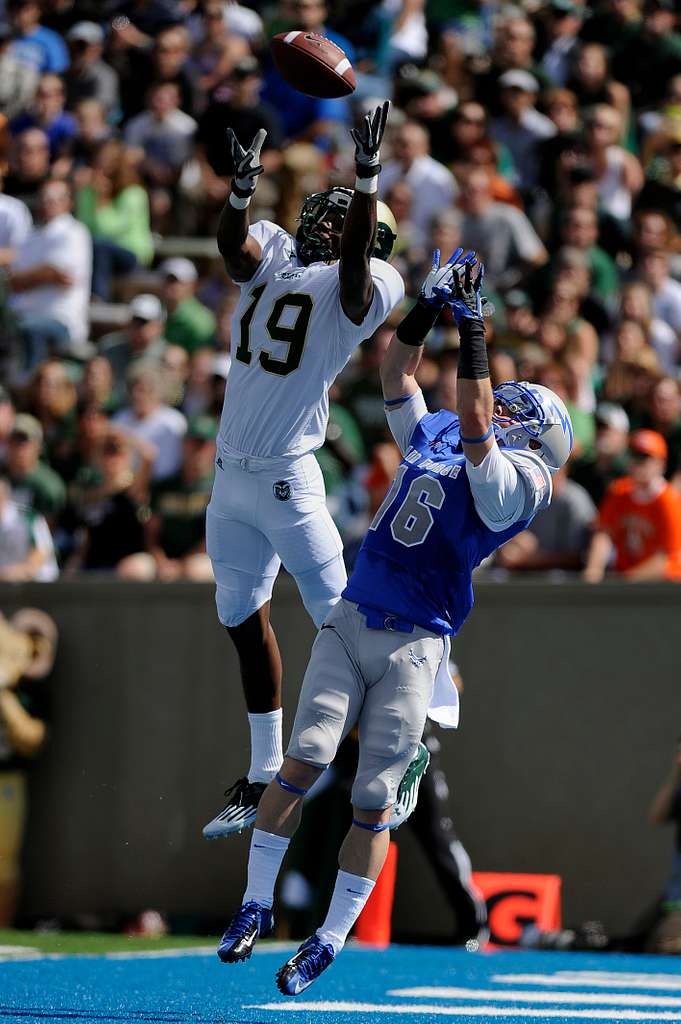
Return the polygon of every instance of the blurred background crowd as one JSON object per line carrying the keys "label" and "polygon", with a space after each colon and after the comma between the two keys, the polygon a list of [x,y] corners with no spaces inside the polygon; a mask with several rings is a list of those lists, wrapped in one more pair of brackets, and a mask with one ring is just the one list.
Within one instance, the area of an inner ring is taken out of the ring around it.
{"label": "blurred background crowd", "polygon": [[[413,302],[436,246],[447,254],[459,244],[478,249],[487,263],[487,290],[495,311],[487,323],[492,380],[524,379],[548,385],[565,399],[573,419],[575,443],[569,466],[556,477],[554,504],[483,568],[493,575],[530,571],[577,572],[595,583],[609,570],[633,579],[681,579],[681,32],[675,0],[525,0],[517,5],[471,0],[287,0],[246,5],[220,0],[0,0],[0,579],[47,579],[78,572],[107,572],[138,580],[211,579],[202,526],[211,488],[217,422],[230,365],[231,315],[238,295],[216,252],[215,225],[229,188],[228,125],[246,145],[262,126],[268,133],[251,219],[270,218],[294,233],[301,202],[310,192],[353,181],[352,122],[385,96],[394,101],[382,157],[381,192],[399,223],[394,259]],[[391,321],[366,340],[334,386],[326,444],[318,454],[349,561],[396,468],[400,456],[387,433],[377,370],[395,325]],[[292,91],[272,68],[266,40],[290,26],[327,34],[345,50],[357,71],[358,89],[349,100],[316,100]],[[454,408],[458,336],[445,311],[430,340],[419,379],[431,407]]]}

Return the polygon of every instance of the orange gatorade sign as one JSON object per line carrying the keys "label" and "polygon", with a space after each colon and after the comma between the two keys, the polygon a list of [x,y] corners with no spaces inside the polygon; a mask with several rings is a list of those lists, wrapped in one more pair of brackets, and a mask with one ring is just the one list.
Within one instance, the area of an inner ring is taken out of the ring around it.
{"label": "orange gatorade sign", "polygon": [[475,872],[472,880],[487,902],[491,943],[498,945],[516,945],[525,926],[534,923],[541,931],[561,928],[561,877],[553,875]]}

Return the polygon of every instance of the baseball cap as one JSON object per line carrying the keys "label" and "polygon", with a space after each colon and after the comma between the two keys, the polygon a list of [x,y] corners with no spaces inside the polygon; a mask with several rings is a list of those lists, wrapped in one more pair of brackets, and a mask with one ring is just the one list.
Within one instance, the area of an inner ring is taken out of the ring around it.
{"label": "baseball cap", "polygon": [[507,308],[515,310],[527,307],[531,307],[532,303],[528,294],[522,290],[515,288],[517,289],[512,289],[504,296],[504,303]]}
{"label": "baseball cap", "polygon": [[630,425],[628,415],[621,406],[615,403],[605,402],[598,404],[595,413],[595,419],[598,424],[613,428],[628,433]]}
{"label": "baseball cap", "polygon": [[43,432],[41,424],[32,415],[21,413],[15,416],[10,435],[10,437],[17,437],[23,439],[36,441],[42,444],[43,438]]}
{"label": "baseball cap", "polygon": [[187,283],[195,282],[198,278],[198,274],[194,265],[191,261],[183,257],[175,257],[164,260],[158,269],[163,277],[173,277],[180,282]]}
{"label": "baseball cap", "polygon": [[189,420],[186,438],[204,441],[211,441],[216,438],[217,430],[217,426],[215,421],[210,415],[198,415]]}
{"label": "baseball cap", "polygon": [[145,321],[150,321],[163,319],[163,307],[158,297],[152,294],[139,294],[132,299],[129,306],[129,310],[131,319],[139,319]]}
{"label": "baseball cap", "polygon": [[97,23],[90,21],[80,21],[73,25],[66,34],[67,41],[82,41],[91,44],[100,44],[104,42],[104,32],[102,27]]}
{"label": "baseball cap", "polygon": [[500,76],[498,83],[501,88],[516,88],[526,92],[539,93],[539,85],[536,78],[530,73],[522,69],[511,69]]}
{"label": "baseball cap", "polygon": [[556,12],[560,15],[572,15],[580,17],[584,16],[584,10],[570,0],[550,0],[549,7],[551,10]]}
{"label": "baseball cap", "polygon": [[244,79],[253,76],[257,76],[261,74],[261,69],[260,64],[256,57],[247,54],[236,63],[232,70],[232,77],[239,79]]}
{"label": "baseball cap", "polygon": [[668,453],[667,443],[662,435],[656,431],[646,429],[642,429],[634,432],[631,436],[629,442],[629,447],[630,451],[641,454],[650,456],[661,460],[666,461]]}

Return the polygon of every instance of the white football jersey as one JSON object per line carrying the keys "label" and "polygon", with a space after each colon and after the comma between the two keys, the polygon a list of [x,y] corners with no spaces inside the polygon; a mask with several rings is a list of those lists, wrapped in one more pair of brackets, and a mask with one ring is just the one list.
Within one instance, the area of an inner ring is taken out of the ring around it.
{"label": "white football jersey", "polygon": [[260,221],[250,227],[250,235],[262,246],[262,262],[252,278],[241,285],[241,296],[232,319],[231,366],[227,382],[218,443],[228,450],[259,458],[301,455],[321,447],[324,442],[328,415],[328,389],[355,349],[379,327],[404,296],[404,284],[398,272],[386,262],[373,258],[370,265],[375,289],[372,304],[361,325],[354,324],[342,310],[339,292],[339,262],[305,265],[298,260],[296,244],[292,236],[272,222]]}

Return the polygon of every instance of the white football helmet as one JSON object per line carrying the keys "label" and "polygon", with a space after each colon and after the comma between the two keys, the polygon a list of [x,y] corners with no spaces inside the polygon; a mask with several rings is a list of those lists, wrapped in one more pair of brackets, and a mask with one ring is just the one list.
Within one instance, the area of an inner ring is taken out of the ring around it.
{"label": "white football helmet", "polygon": [[538,384],[509,381],[496,386],[493,391],[495,403],[502,403],[509,415],[493,415],[494,432],[499,444],[508,448],[534,450],[553,474],[566,463],[573,445],[573,430],[569,413],[562,399],[548,388]]}

